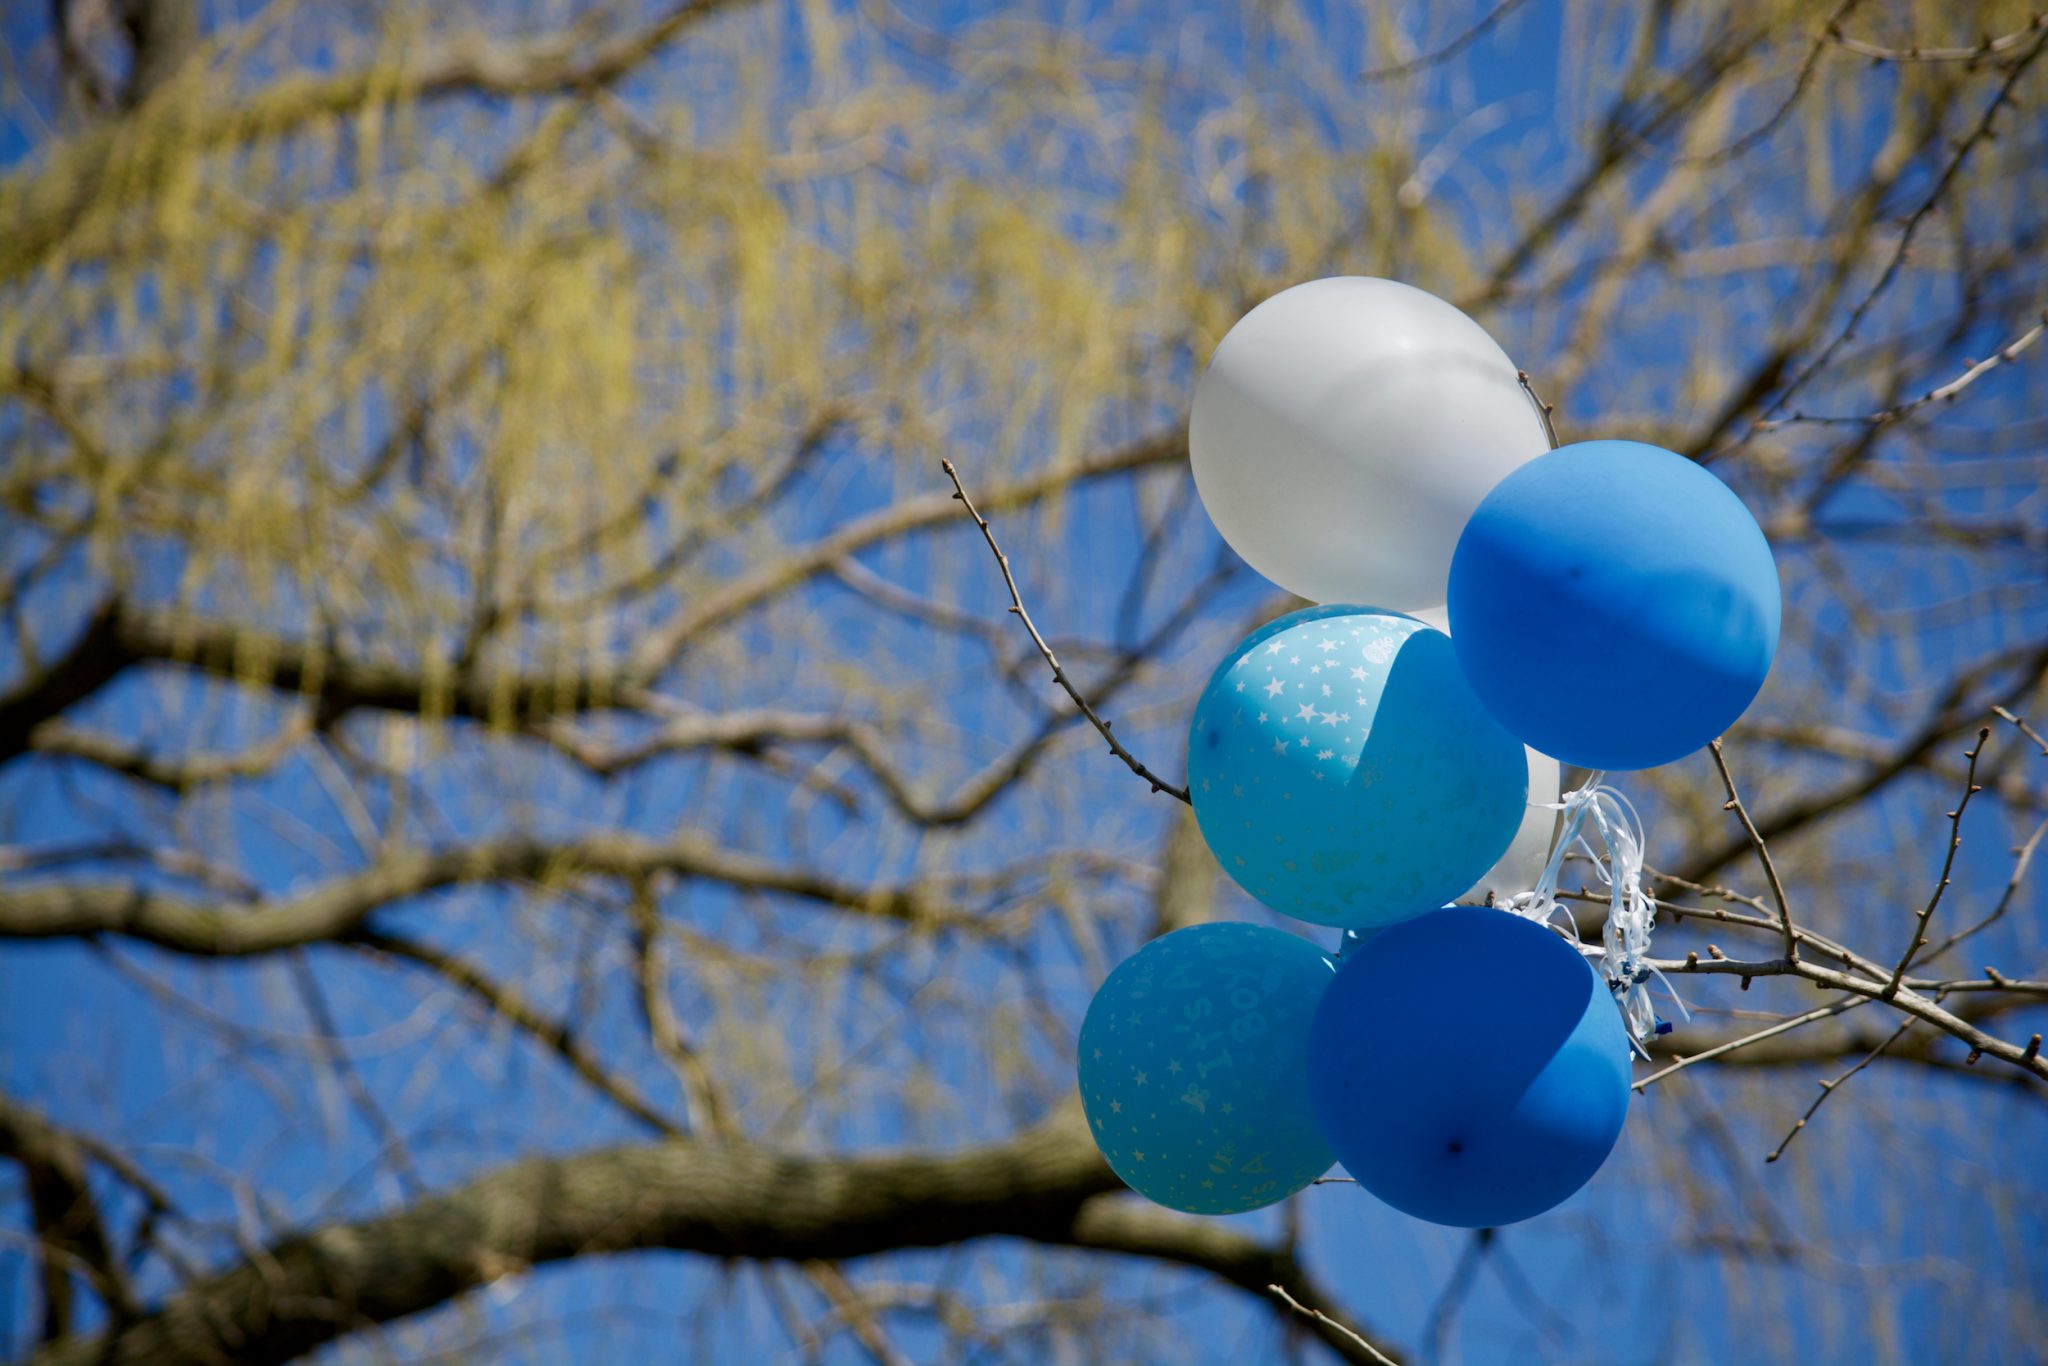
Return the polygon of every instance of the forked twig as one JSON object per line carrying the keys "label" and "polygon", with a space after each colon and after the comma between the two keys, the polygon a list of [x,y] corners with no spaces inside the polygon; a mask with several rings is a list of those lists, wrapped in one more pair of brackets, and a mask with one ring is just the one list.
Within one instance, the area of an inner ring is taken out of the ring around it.
{"label": "forked twig", "polygon": [[1766,1163],[1773,1163],[1778,1160],[1820,1107],[1840,1086],[1884,1053],[1917,1022],[1910,1016],[1889,1036],[1839,1077],[1819,1082],[1820,1093],[1802,1116],[1787,1133],[1778,1146],[1765,1159]]}
{"label": "forked twig", "polygon": [[1977,745],[1965,754],[1968,762],[1964,792],[1955,809],[1947,813],[1951,823],[1951,836],[1938,883],[1928,902],[1918,914],[1914,935],[1898,961],[1884,993],[1887,1000],[1898,991],[1907,969],[1916,955],[1927,943],[1926,932],[1932,916],[1940,904],[1951,881],[1951,875],[1960,843],[1960,822],[1972,797],[1982,789],[1975,781],[1978,760],[1991,732],[1989,726],[1978,729]]}
{"label": "forked twig", "polygon": [[955,487],[954,498],[960,502],[978,526],[997,561],[1012,600],[1008,610],[1022,621],[1057,682],[1084,716],[1104,738],[1111,752],[1136,774],[1147,781],[1154,792],[1164,793],[1191,805],[1190,794],[1185,788],[1174,786],[1145,766],[1114,736],[1111,723],[1101,717],[1070,678],[1025,608],[1007,556],[997,543],[988,520],[979,513],[965,489],[951,460],[942,460],[942,467]]}
{"label": "forked twig", "polygon": [[1709,1060],[1818,1021],[1835,1016],[1869,1003],[1869,998],[1853,997],[1840,1000],[1779,1022],[1766,1028],[1685,1057],[1632,1084],[1632,1089],[1640,1095],[1647,1087],[1695,1064]]}
{"label": "forked twig", "polygon": [[2013,901],[2044,835],[2048,835],[2048,819],[2043,819],[2024,843],[2014,850],[2015,863],[2006,885],[1992,911],[1975,923],[1951,935],[1940,945],[1924,957],[1923,961],[1935,960],[1960,943],[1972,937],[2003,917]]}

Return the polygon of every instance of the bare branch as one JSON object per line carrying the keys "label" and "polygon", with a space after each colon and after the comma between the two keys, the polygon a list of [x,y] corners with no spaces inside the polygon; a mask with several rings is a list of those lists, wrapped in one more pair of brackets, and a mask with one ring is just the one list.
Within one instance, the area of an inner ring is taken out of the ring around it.
{"label": "bare branch", "polygon": [[1320,1309],[1307,1306],[1298,1301],[1285,1287],[1276,1283],[1266,1288],[1293,1311],[1313,1321],[1323,1328],[1341,1335],[1354,1344],[1366,1355],[1368,1360],[1383,1366],[1396,1366],[1395,1362],[1362,1336]]}
{"label": "bare branch", "polygon": [[54,720],[43,723],[30,733],[29,746],[35,753],[77,758],[178,795],[209,784],[259,776],[271,770],[314,730],[310,716],[300,716],[269,739],[238,753],[203,753],[164,757],[123,737]]}
{"label": "bare branch", "polygon": [[2005,77],[1969,133],[1961,141],[1928,192],[1906,220],[1893,253],[1877,279],[1851,311],[1838,333],[1799,371],[1762,414],[1765,421],[1784,410],[1798,392],[1820,373],[1853,337],[1866,315],[1899,275],[1918,232],[1944,198],[1974,150],[1993,136],[1996,117],[2012,98],[2013,91],[2026,72],[2048,47],[2048,31],[2042,31],[2031,46],[2008,66]]}
{"label": "bare branch", "polygon": [[1697,1063],[1719,1058],[1762,1041],[1869,1004],[1869,999],[1860,997],[1835,1002],[1806,1012],[1762,1029],[1682,1057],[1672,1064],[1633,1083],[1633,1089],[1639,1094],[1650,1086]]}
{"label": "bare branch", "polygon": [[661,918],[649,880],[643,877],[633,879],[630,904],[637,971],[638,1001],[653,1049],[672,1070],[687,1101],[690,1133],[709,1140],[730,1141],[739,1137],[731,1111],[706,1060],[685,1036],[669,995],[666,946]]}
{"label": "bare branch", "polygon": [[[634,655],[630,676],[650,681],[701,636],[833,566],[855,552],[908,533],[941,525],[956,516],[951,494],[903,499],[864,517],[849,521],[815,542],[752,568],[684,607],[674,620],[647,636]],[[1185,432],[1176,429],[1090,456],[1072,466],[1036,471],[986,493],[981,504],[992,511],[1028,505],[1083,483],[1185,460]]]}
{"label": "bare branch", "polygon": [[1862,0],[1841,0],[1825,22],[1822,32],[1811,41],[1790,89],[1773,111],[1757,125],[1719,150],[1708,160],[1710,164],[1735,159],[1769,138],[1799,104],[1810,85],[1830,35],[1840,33],[1840,26],[1862,2]]}
{"label": "bare branch", "polygon": [[2044,836],[2048,834],[2048,817],[2044,819],[2015,852],[2015,865],[1999,898],[1990,913],[1977,922],[1954,934],[1926,956],[1929,960],[1937,959],[1958,944],[1980,932],[2003,917],[2011,905],[2028,870],[2033,857]]}
{"label": "bare branch", "polygon": [[2001,366],[2013,363],[2048,331],[2048,310],[2044,310],[2039,321],[1984,359],[1966,363],[1966,368],[1954,378],[1927,391],[1919,397],[1872,413],[1856,415],[1821,415],[1795,412],[1784,418],[1766,420],[1758,423],[1755,430],[1768,431],[1791,425],[1858,425],[1881,426],[1897,421],[1931,404],[1955,400],[1979,379]]}
{"label": "bare branch", "polygon": [[1903,984],[1895,990],[1884,982],[1822,967],[1808,960],[1739,960],[1722,956],[1702,960],[1695,955],[1684,961],[1654,960],[1654,967],[1668,975],[1715,975],[1751,978],[1798,976],[1819,985],[1887,1003],[1899,1011],[1920,1018],[1966,1043],[1977,1052],[1993,1056],[2043,1080],[2048,1080],[2048,1061],[2040,1058],[2038,1047],[2030,1049],[1996,1037]]}
{"label": "bare branch", "polygon": [[116,1258],[88,1178],[84,1150],[74,1138],[29,1107],[0,1094],[0,1155],[14,1160],[23,1168],[40,1254],[46,1337],[58,1337],[70,1331],[73,1318],[70,1277],[74,1265],[84,1271],[117,1319],[132,1317],[139,1307],[125,1269]]}
{"label": "bare branch", "polygon": [[[519,1162],[496,1169],[457,1189],[363,1221],[317,1227],[178,1293],[146,1316],[103,1335],[52,1342],[29,1359],[39,1366],[146,1360],[164,1366],[297,1356],[353,1330],[423,1312],[491,1282],[554,1261],[660,1248],[731,1258],[837,1261],[899,1248],[943,1246],[986,1237],[1014,1236],[1046,1244],[1142,1256],[1199,1269],[1256,1294],[1276,1282],[1306,1305],[1324,1302],[1289,1254],[1257,1243],[1225,1225],[1142,1207],[1108,1194],[1119,1186],[1074,1112],[1066,1111],[1005,1143],[955,1152],[821,1158],[749,1147],[674,1141]],[[1352,1361],[1386,1362],[1332,1331],[1325,1337]]]}
{"label": "bare branch", "polygon": [[55,883],[0,889],[0,938],[50,938],[116,934],[198,956],[249,956],[350,937],[385,905],[459,885],[556,879],[587,875],[628,878],[665,871],[931,929],[976,927],[976,918],[953,905],[953,898],[1001,892],[1043,870],[1044,858],[992,876],[970,875],[890,886],[862,886],[717,845],[685,832],[663,842],[610,832],[557,842],[515,837],[430,851],[394,850],[360,872],[336,878],[306,893],[243,906],[219,907],[125,883]]}
{"label": "bare branch", "polygon": [[1738,795],[1723,752],[1722,740],[1717,738],[1710,743],[1709,749],[1728,796],[1723,808],[1736,814],[1757,855],[1776,903],[1787,959],[1793,961],[1798,959],[1799,939],[1795,931],[1786,894],[1765,840]]}
{"label": "bare branch", "polygon": [[649,1130],[675,1139],[688,1136],[685,1128],[660,1112],[628,1082],[605,1068],[577,1039],[568,1024],[542,1014],[511,984],[498,982],[465,960],[408,937],[365,928],[356,932],[347,942],[429,970],[562,1058],[581,1078]]}
{"label": "bare branch", "polygon": [[1833,1079],[1819,1081],[1820,1092],[1804,1114],[1786,1134],[1779,1144],[1765,1159],[1766,1163],[1776,1162],[1823,1104],[1839,1086],[1855,1075],[1884,1053],[1919,1022],[1910,1018],[1901,1023],[1894,1032],[1845,1072]]}
{"label": "bare branch", "polygon": [[[1951,677],[1918,730],[1903,739],[1887,758],[1831,787],[1812,790],[1777,811],[1767,813],[1755,824],[1765,840],[1778,840],[1850,808],[1906,774],[1920,769],[1941,744],[1978,724],[1991,702],[2013,703],[2033,692],[2048,672],[2048,644],[2035,640],[2019,644]],[[1755,845],[1746,835],[1693,856],[1677,876],[1699,883]],[[1980,693],[1987,681],[2011,669],[2011,682],[1993,699],[1983,700]]]}
{"label": "bare branch", "polygon": [[366,1083],[341,1041],[340,1032],[320,981],[309,965],[303,950],[295,950],[288,955],[288,964],[308,1017],[316,1033],[319,1054],[331,1067],[350,1101],[377,1139],[381,1156],[389,1161],[407,1195],[417,1199],[426,1189],[400,1132]]}
{"label": "bare branch", "polygon": [[1465,30],[1439,48],[1414,58],[1391,65],[1367,70],[1360,74],[1359,81],[1369,84],[1409,74],[1439,65],[1455,57],[1521,5],[1525,0],[1499,0],[1488,12]]}
{"label": "bare branch", "polygon": [[1824,40],[1834,47],[1880,62],[1930,62],[1957,61],[1978,62],[2017,48],[2030,36],[2048,27],[2048,13],[2036,13],[2025,27],[1999,36],[1987,36],[1972,47],[1927,47],[1912,45],[1903,48],[1884,46],[1845,36],[1837,30],[1831,30]]}
{"label": "bare branch", "polygon": [[2044,757],[2048,757],[2048,741],[2025,720],[2002,705],[1994,705],[1991,709],[1993,713],[2013,726],[2022,734],[2039,747]]}
{"label": "bare branch", "polygon": [[941,465],[955,487],[954,495],[978,527],[996,559],[1011,597],[1010,611],[1019,617],[1050,668],[1055,680],[1105,740],[1111,752],[1131,770],[1150,784],[1152,791],[1166,794],[1191,805],[1190,795],[1185,788],[1174,786],[1150,770],[1125,748],[1112,732],[1112,724],[1101,717],[1069,677],[1032,620],[1024,605],[1007,557],[996,542],[989,521],[980,514],[965,490],[952,462],[944,459]]}
{"label": "bare branch", "polygon": [[1558,448],[1559,443],[1553,420],[1554,405],[1546,402],[1537,394],[1528,372],[1522,369],[1517,369],[1517,376],[1519,384],[1539,413],[1550,448],[1554,450]]}
{"label": "bare branch", "polygon": [[1887,989],[1888,993],[1898,990],[1908,968],[1918,951],[1927,945],[1926,931],[1931,918],[1949,888],[1956,855],[1960,845],[1960,824],[1971,798],[1982,789],[1975,781],[1978,758],[1990,734],[1989,726],[1979,729],[1977,745],[1967,752],[1968,767],[1963,793],[1954,810],[1948,813],[1951,824],[1951,836],[1936,888],[1917,917],[1914,934],[1894,969]]}

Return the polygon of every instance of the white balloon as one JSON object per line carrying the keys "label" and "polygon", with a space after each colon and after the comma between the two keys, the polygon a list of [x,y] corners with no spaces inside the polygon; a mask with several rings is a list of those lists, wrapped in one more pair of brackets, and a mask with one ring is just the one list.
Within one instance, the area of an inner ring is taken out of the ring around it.
{"label": "white balloon", "polygon": [[1561,780],[1559,761],[1527,748],[1530,805],[1511,844],[1498,862],[1456,901],[1464,905],[1485,903],[1490,892],[1498,902],[1534,888],[1548,857],[1560,812],[1542,808],[1533,803],[1556,803],[1560,800]]}
{"label": "white balloon", "polygon": [[[1508,849],[1487,873],[1454,900],[1461,904],[1484,904],[1490,892],[1499,901],[1534,888],[1550,853],[1561,813],[1554,806],[1561,801],[1561,769],[1557,760],[1525,746],[1528,769],[1528,808]],[[1442,606],[1414,611],[1409,614],[1449,635],[1447,611]],[[1548,809],[1537,803],[1552,804]]]}
{"label": "white balloon", "polygon": [[1314,601],[1352,603],[1406,611],[1444,602],[1450,558],[1464,525],[1483,497],[1508,473],[1549,448],[1540,417],[1519,382],[1514,364],[1483,328],[1450,304],[1405,284],[1379,278],[1337,277],[1297,285],[1260,303],[1225,335],[1195,391],[1188,438],[1198,493],[1222,536],[1253,567],[1283,588]]}

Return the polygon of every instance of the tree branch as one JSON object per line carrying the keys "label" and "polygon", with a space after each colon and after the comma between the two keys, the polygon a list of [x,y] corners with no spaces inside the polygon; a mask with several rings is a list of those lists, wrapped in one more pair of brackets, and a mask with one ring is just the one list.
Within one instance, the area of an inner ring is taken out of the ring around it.
{"label": "tree branch", "polygon": [[42,1280],[45,1336],[56,1337],[68,1332],[73,1319],[70,1278],[74,1266],[84,1271],[117,1320],[134,1316],[138,1307],[126,1271],[115,1255],[87,1175],[86,1151],[69,1135],[28,1106],[0,1094],[0,1155],[18,1162],[25,1175],[29,1203],[37,1238]]}
{"label": "tree branch", "polygon": [[59,716],[106,685],[133,660],[121,642],[121,614],[118,602],[109,598],[94,611],[80,635],[63,656],[0,697],[0,764],[27,749],[32,733],[45,722]]}
{"label": "tree branch", "polygon": [[[553,1261],[655,1248],[750,1259],[841,1260],[910,1247],[932,1247],[995,1236],[1146,1257],[1200,1269],[1258,1295],[1275,1282],[1310,1306],[1327,1303],[1292,1258],[1215,1221],[1184,1218],[1108,1195],[1119,1187],[1074,1112],[1069,1110],[1007,1142],[959,1152],[823,1158],[746,1147],[667,1142],[521,1162],[497,1169],[456,1190],[359,1222],[318,1227],[184,1290],[143,1318],[98,1336],[51,1343],[29,1359],[38,1366],[215,1364],[223,1355],[247,1363],[287,1361],[354,1330],[426,1311],[496,1279]],[[1349,1360],[1372,1359],[1326,1336]]]}
{"label": "tree branch", "polygon": [[1166,794],[1191,805],[1188,789],[1172,785],[1144,765],[1112,733],[1112,723],[1102,718],[1071,679],[1037,628],[1024,605],[1007,556],[999,547],[989,522],[977,509],[965,490],[952,461],[942,460],[942,467],[954,486],[953,498],[959,501],[980,530],[996,560],[1011,597],[1009,611],[1019,618],[1051,670],[1055,681],[1105,740],[1110,751],[1134,773],[1148,782],[1153,792]]}
{"label": "tree branch", "polygon": [[[692,640],[817,574],[828,572],[841,560],[868,547],[910,532],[940,525],[958,515],[950,493],[904,499],[868,515],[842,524],[839,529],[779,559],[756,566],[692,602],[670,624],[647,635],[635,657],[634,676],[652,678],[682,654]],[[1185,430],[1176,430],[1146,438],[1067,466],[1039,470],[984,494],[981,505],[992,512],[1027,505],[1081,483],[1186,460]]]}
{"label": "tree branch", "polygon": [[606,1069],[576,1038],[568,1024],[543,1014],[510,983],[501,983],[463,959],[408,937],[366,929],[356,932],[348,942],[401,961],[410,962],[432,972],[556,1054],[587,1083],[652,1132],[671,1138],[686,1137],[686,1130],[657,1109],[627,1081]]}
{"label": "tree branch", "polygon": [[1735,813],[1755,850],[1774,898],[1780,921],[1786,958],[1797,960],[1799,943],[1783,886],[1765,841],[1738,794],[1724,756],[1722,740],[1718,737],[1710,743],[1709,749],[1728,796],[1722,808]]}
{"label": "tree branch", "polygon": [[1975,781],[1979,756],[1991,733],[1989,726],[1978,730],[1977,744],[1966,755],[1968,766],[1963,793],[1956,806],[1948,815],[1951,825],[1951,834],[1938,882],[1928,901],[1917,916],[1914,933],[1893,970],[1887,990],[1894,992],[1898,990],[1916,954],[1927,945],[1926,931],[1951,882],[1951,875],[1961,840],[1961,820],[1972,798],[1981,788]]}
{"label": "tree branch", "polygon": [[[1968,134],[1960,141],[1930,190],[1907,218],[1893,252],[1881,274],[1853,308],[1839,331],[1794,377],[1765,410],[1761,420],[1773,418],[1789,404],[1795,395],[1823,370],[1850,340],[1872,307],[1899,275],[1919,230],[1936,209],[1976,148],[1993,137],[1996,117],[2012,98],[2014,89],[2029,67],[2048,49],[2048,32],[2042,32],[2032,47],[2010,62],[2002,82]],[[1752,423],[1751,433],[1760,428]]]}
{"label": "tree branch", "polygon": [[431,851],[400,850],[386,854],[378,863],[299,895],[229,909],[126,883],[51,883],[0,890],[0,939],[120,935],[198,956],[246,957],[354,936],[382,906],[458,885],[593,875],[629,878],[664,871],[788,897],[930,929],[974,925],[975,918],[949,904],[956,895],[998,889],[1044,865],[1041,859],[1011,874],[872,887],[837,881],[823,874],[719,847],[688,833],[660,842],[625,834],[597,834],[558,843],[518,837]]}
{"label": "tree branch", "polygon": [[[1781,839],[1850,807],[1923,764],[1941,744],[1978,723],[1987,705],[1976,700],[1987,679],[2014,668],[2013,680],[1995,701],[2010,706],[2033,691],[2048,672],[2048,643],[2033,640],[1954,676],[1918,731],[1906,738],[1888,758],[1832,787],[1814,791],[1755,822],[1762,839]],[[1747,835],[1696,855],[1676,873],[1688,882],[1702,882],[1752,847]]]}
{"label": "tree branch", "polygon": [[2048,12],[2036,13],[2026,26],[2002,35],[1984,37],[1977,45],[1965,47],[1926,47],[1915,44],[1903,48],[1880,45],[1846,36],[1833,26],[1823,41],[1842,50],[1869,58],[1875,62],[1967,61],[1974,62],[2017,48],[2030,36],[2048,27]]}

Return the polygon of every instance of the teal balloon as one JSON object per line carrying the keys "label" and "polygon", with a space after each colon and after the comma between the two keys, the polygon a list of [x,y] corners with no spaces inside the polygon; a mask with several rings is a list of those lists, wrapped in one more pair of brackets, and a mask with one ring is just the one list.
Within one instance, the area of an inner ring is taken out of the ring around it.
{"label": "teal balloon", "polygon": [[1598,1173],[1620,1136],[1629,1106],[1631,1077],[1629,1042],[1614,998],[1582,956],[1547,927],[1508,912],[1482,907],[1452,907],[1400,924],[1347,949],[1340,970],[1320,1002],[1307,1053],[1311,1095],[1326,1137],[1348,1173],[1380,1200],[1420,1219],[1458,1227],[1495,1227],[1533,1217],[1568,1199]]}
{"label": "teal balloon", "polygon": [[1528,768],[1524,748],[1481,704],[1465,679],[1449,637],[1414,618],[1372,607],[1312,608],[1269,623],[1237,646],[1215,671],[1195,711],[1189,742],[1189,788],[1200,828],[1220,864],[1248,893],[1278,912],[1318,924],[1367,929],[1437,910],[1485,875],[1513,841],[1526,809]]}
{"label": "teal balloon", "polygon": [[1270,1205],[1303,1188],[1328,1169],[1333,1159],[1314,1116],[1306,1079],[1307,1038],[1321,995],[1335,974],[1335,962],[1308,942],[1276,929],[1240,923],[1209,923],[1176,931],[1147,945],[1112,971],[1092,1001],[1079,1037],[1078,1076],[1084,1108],[1096,1143],[1115,1172],[1129,1187],[1158,1204],[1192,1214],[1230,1214]]}

